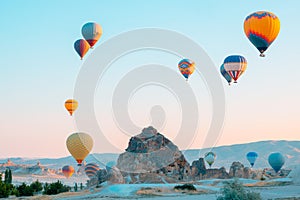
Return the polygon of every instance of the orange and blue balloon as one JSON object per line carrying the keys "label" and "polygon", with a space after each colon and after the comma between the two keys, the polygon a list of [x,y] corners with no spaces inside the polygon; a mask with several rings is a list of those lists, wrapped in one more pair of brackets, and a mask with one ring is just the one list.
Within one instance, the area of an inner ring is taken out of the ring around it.
{"label": "orange and blue balloon", "polygon": [[224,63],[224,68],[225,70],[230,76],[234,81],[236,83],[239,78],[245,71],[247,67],[247,61],[243,56],[239,55],[232,55],[225,58]]}
{"label": "orange and blue balloon", "polygon": [[178,67],[181,73],[186,79],[187,80],[194,71],[195,69],[195,63],[192,61],[188,59],[183,59],[178,63]]}
{"label": "orange and blue balloon", "polygon": [[222,64],[220,68],[220,72],[225,79],[228,83],[230,86],[233,81],[232,77],[227,73],[224,67],[224,64]]}
{"label": "orange and blue balloon", "polygon": [[244,22],[244,31],[246,35],[252,44],[258,49],[261,54],[259,55],[264,58],[265,55],[263,54],[274,41],[278,35],[280,30],[280,21],[278,17],[274,14],[270,12],[264,11],[258,11],[247,16]]}
{"label": "orange and blue balloon", "polygon": [[74,47],[75,51],[77,52],[81,59],[83,59],[83,58],[88,51],[90,47],[89,43],[85,40],[84,39],[80,39],[76,41],[75,40]]}
{"label": "orange and blue balloon", "polygon": [[84,38],[89,44],[91,47],[91,48],[95,45],[102,35],[102,27],[98,24],[94,22],[91,22],[84,24],[81,31]]}
{"label": "orange and blue balloon", "polygon": [[66,178],[70,178],[74,173],[75,171],[73,167],[68,165],[67,165],[62,168],[62,172]]}

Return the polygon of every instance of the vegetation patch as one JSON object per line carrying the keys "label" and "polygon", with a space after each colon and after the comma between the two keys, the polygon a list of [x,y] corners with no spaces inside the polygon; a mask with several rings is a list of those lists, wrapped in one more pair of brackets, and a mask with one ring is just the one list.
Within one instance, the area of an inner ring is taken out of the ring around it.
{"label": "vegetation patch", "polygon": [[178,185],[174,187],[174,190],[178,190],[189,191],[197,191],[197,190],[193,184],[184,184],[182,185]]}
{"label": "vegetation patch", "polygon": [[259,193],[257,193],[245,190],[244,186],[236,179],[233,181],[229,181],[224,183],[224,186],[221,191],[221,196],[218,197],[217,200],[239,200],[243,199],[248,200],[261,200],[261,197]]}

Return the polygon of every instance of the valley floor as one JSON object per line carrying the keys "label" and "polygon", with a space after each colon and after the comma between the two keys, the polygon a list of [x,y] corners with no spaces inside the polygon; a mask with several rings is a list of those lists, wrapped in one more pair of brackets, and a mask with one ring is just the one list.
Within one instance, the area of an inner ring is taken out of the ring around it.
{"label": "valley floor", "polygon": [[[185,193],[173,191],[173,187],[178,184],[127,184],[105,185],[101,188],[96,188],[75,193],[76,192],[70,192],[52,196],[37,196],[29,198],[21,198],[24,199],[31,199],[54,200],[75,200],[88,199],[92,200],[113,199],[118,199],[131,200],[135,199],[150,200],[188,200],[193,199],[202,200],[216,200],[222,187],[224,180],[216,179],[208,180],[199,181],[194,184],[197,189],[198,193]],[[263,200],[300,200],[300,185],[293,184],[291,180],[287,178],[282,179],[276,179],[262,182],[253,180],[243,179],[239,180],[245,185],[247,190],[249,190],[260,193]],[[16,199],[15,197],[10,199]]]}

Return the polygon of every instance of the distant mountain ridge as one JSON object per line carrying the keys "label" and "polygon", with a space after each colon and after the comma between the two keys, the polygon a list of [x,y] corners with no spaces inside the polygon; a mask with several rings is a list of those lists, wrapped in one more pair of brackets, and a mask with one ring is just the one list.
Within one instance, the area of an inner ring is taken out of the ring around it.
{"label": "distant mountain ridge", "polygon": [[275,152],[279,152],[283,154],[285,158],[286,162],[284,167],[292,167],[300,164],[300,141],[273,140],[265,141],[254,142],[242,144],[238,144],[222,146],[197,150],[188,150],[184,151],[184,155],[185,155],[188,161],[195,160],[199,156],[203,157],[206,152],[211,151],[215,152],[217,156],[213,167],[220,167],[224,166],[226,169],[235,161],[239,161],[246,166],[250,166],[246,158],[246,154],[251,151],[254,151],[258,153],[258,157],[255,163],[254,168],[264,168],[269,167],[268,161],[268,157],[270,153]]}
{"label": "distant mountain ridge", "polygon": [[[270,153],[275,152],[279,152],[283,154],[286,159],[286,163],[284,168],[292,167],[300,164],[300,141],[291,141],[281,140],[277,141],[271,140],[269,141],[262,141],[242,144],[238,144],[222,146],[212,148],[198,149],[186,150],[182,150],[183,153],[187,160],[191,164],[195,160],[199,160],[199,156],[203,157],[206,152],[211,151],[215,152],[217,156],[216,160],[212,167],[216,167],[218,168],[224,166],[228,170],[230,166],[234,161],[238,161],[242,162],[246,166],[250,166],[246,158],[246,154],[250,151],[254,151],[258,153],[258,157],[254,166],[254,168],[264,168],[269,167],[268,161],[268,157]],[[66,165],[71,165],[75,166],[77,165],[74,159],[70,156],[66,157],[58,158],[19,158],[9,158],[12,163],[23,165],[35,165],[39,162],[44,166],[54,169],[59,169]],[[119,154],[115,153],[95,153],[88,156],[85,161],[88,163],[92,162],[96,162],[103,168],[107,162],[112,161],[117,161]],[[0,163],[6,163],[8,158],[0,159]]]}

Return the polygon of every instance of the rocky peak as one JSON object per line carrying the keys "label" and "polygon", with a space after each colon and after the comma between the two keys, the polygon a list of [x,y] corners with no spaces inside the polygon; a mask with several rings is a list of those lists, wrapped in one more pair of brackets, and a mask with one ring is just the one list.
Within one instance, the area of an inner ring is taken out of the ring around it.
{"label": "rocky peak", "polygon": [[[158,175],[165,175],[173,178],[177,180],[184,180],[190,173],[190,167],[184,156],[177,146],[168,139],[163,135],[159,133],[156,129],[150,126],[151,127],[144,128],[141,133],[131,138],[125,153],[120,154],[117,166],[123,174],[151,173]],[[139,181],[144,182],[143,179]]]}
{"label": "rocky peak", "polygon": [[143,129],[141,133],[135,136],[130,139],[128,147],[126,150],[127,152],[140,153],[148,153],[156,151],[158,151],[163,148],[166,147],[170,149],[174,150],[178,149],[172,142],[161,134],[157,132],[157,130],[151,126],[148,127]]}

